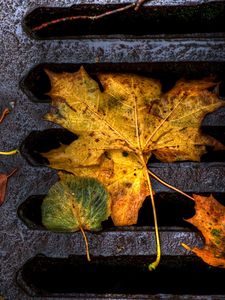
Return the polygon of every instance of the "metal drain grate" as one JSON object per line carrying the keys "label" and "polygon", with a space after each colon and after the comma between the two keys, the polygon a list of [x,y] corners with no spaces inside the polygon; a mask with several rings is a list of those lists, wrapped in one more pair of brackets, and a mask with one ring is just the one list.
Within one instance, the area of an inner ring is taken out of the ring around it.
{"label": "metal drain grate", "polygon": [[[103,232],[97,234],[87,233],[93,260],[89,265],[84,258],[85,250],[81,234],[60,234],[47,231],[41,226],[40,207],[43,196],[57,179],[56,172],[45,167],[37,152],[46,147],[52,147],[63,140],[69,142],[75,137],[40,118],[49,110],[48,99],[43,95],[50,87],[42,69],[46,66],[56,71],[75,71],[82,63],[91,72],[102,70],[139,73],[160,78],[166,91],[177,78],[184,76],[191,78],[214,74],[221,80],[220,94],[223,98],[225,94],[225,29],[223,23],[225,12],[225,1],[183,0],[171,0],[149,1],[141,11],[143,30],[133,31],[141,21],[139,16],[132,19],[128,12],[116,18],[120,25],[124,21],[134,22],[122,31],[121,26],[111,27],[104,21],[95,28],[89,24],[67,31],[68,24],[41,33],[38,40],[33,39],[30,30],[37,22],[45,21],[49,14],[51,18],[76,11],[85,12],[87,8],[92,12],[102,11],[112,5],[116,6],[133,2],[116,0],[106,1],[96,0],[64,1],[48,0],[30,1],[10,0],[1,3],[1,52],[0,85],[1,107],[12,101],[16,103],[14,110],[1,125],[1,151],[20,147],[23,156],[1,157],[0,171],[9,171],[16,166],[20,169],[15,176],[10,179],[6,201],[0,208],[0,295],[10,300],[19,299],[103,299],[224,299],[225,287],[216,283],[225,275],[224,270],[209,268],[197,258],[180,247],[180,241],[197,247],[202,245],[202,237],[182,220],[193,214],[193,208],[189,201],[154,182],[159,219],[163,258],[161,266],[155,273],[146,272],[144,266],[155,254],[154,233],[152,229],[150,204],[146,202],[140,214],[137,226],[122,228],[114,228],[110,222],[105,222]],[[212,193],[225,205],[225,153],[215,154],[210,153],[203,158],[201,163],[184,162],[173,164],[164,164],[153,161],[151,167],[163,179],[189,193]],[[225,143],[225,110],[221,109],[205,118],[202,129]],[[158,29],[145,28],[149,21],[158,24]],[[185,18],[177,16],[182,10]],[[22,30],[22,22],[24,27],[31,37]],[[166,26],[165,19],[173,22]],[[148,14],[153,11],[153,21]],[[67,36],[62,36],[62,32],[67,32]]]}

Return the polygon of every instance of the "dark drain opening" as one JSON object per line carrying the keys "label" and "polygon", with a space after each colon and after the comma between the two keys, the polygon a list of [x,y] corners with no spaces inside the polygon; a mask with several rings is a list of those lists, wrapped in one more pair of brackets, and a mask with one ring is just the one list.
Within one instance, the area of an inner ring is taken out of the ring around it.
{"label": "dark drain opening", "polygon": [[30,164],[35,166],[46,165],[48,164],[48,160],[43,156],[42,157],[41,153],[47,152],[53,149],[60,147],[61,144],[68,145],[77,139],[77,136],[71,132],[67,130],[62,128],[56,129],[49,129],[42,131],[34,131],[29,134],[22,143],[20,149],[21,154],[23,155]]}
{"label": "dark drain opening", "polygon": [[[173,227],[194,228],[183,220],[189,218],[194,215],[194,203],[185,197],[181,195],[172,193],[159,193],[155,195],[155,200],[157,211],[158,219],[158,223],[160,227]],[[34,229],[44,229],[41,218],[41,206],[45,195],[34,195],[25,200],[18,208],[18,214],[21,219],[29,228]],[[139,213],[138,221],[135,227],[150,226],[154,226],[152,214],[152,209],[151,202],[147,197]],[[109,229],[114,227],[112,220],[110,219],[102,223],[104,229]]]}
{"label": "dark drain opening", "polygon": [[[225,72],[225,62],[186,62],[176,62],[154,63],[150,62],[140,63],[110,63],[88,64],[83,64],[87,72],[95,79],[98,72],[133,73],[158,79],[161,81],[162,87],[162,92],[166,92],[172,88],[177,80],[182,78],[191,79],[201,79],[205,77],[213,76],[220,83],[219,88],[219,93],[221,97],[225,97],[225,82],[224,78]],[[47,94],[50,90],[51,86],[47,75],[44,71],[44,69],[48,69],[54,72],[60,73],[63,72],[76,72],[80,68],[81,64],[40,64],[29,71],[25,78],[20,82],[20,86],[27,95],[31,101],[40,103],[43,102],[50,102],[50,98]]]}
{"label": "dark drain opening", "polygon": [[174,6],[168,6],[162,4],[158,5],[154,5],[150,1],[136,13],[133,8],[128,10],[93,21],[81,19],[77,20],[60,22],[37,31],[32,30],[44,23],[61,18],[84,15],[94,16],[115,9],[125,6],[127,4],[112,5],[102,3],[98,5],[88,4],[90,5],[78,5],[66,8],[39,7],[28,14],[23,21],[25,31],[34,38],[44,39],[57,38],[70,38],[94,36],[97,37],[104,35],[124,35],[141,36],[151,34],[156,34],[163,33],[163,34],[180,33],[224,32],[225,4],[221,1],[210,3],[199,3],[199,5],[194,4]]}
{"label": "dark drain opening", "polygon": [[[40,154],[58,148],[61,144],[68,145],[74,141],[79,137],[72,133],[67,130],[58,128],[59,129],[49,129],[42,131],[34,131],[29,134],[22,143],[20,149],[21,153],[28,162],[32,165],[37,166],[44,165],[48,166],[48,160]],[[207,148],[208,152],[201,157],[201,162],[225,162],[225,151],[215,151],[210,147]],[[217,126],[202,126],[202,132],[214,137],[222,143],[225,144],[225,128]],[[156,160],[154,156],[152,156],[149,161],[149,164],[160,163],[160,162]],[[161,163],[162,167],[164,165]]]}
{"label": "dark drain opening", "polygon": [[70,296],[81,294],[86,297],[90,294],[95,294],[94,297],[105,294],[126,294],[126,298],[129,294],[149,294],[149,295],[161,293],[183,295],[212,295],[225,294],[225,286],[219,283],[225,274],[225,270],[220,269],[207,266],[196,257],[172,257],[163,257],[160,266],[153,272],[149,272],[145,263],[153,259],[150,257],[137,256],[123,257],[94,257],[90,263],[86,262],[85,257],[78,256],[67,259],[48,258],[43,256],[38,256],[28,261],[19,272],[17,279],[18,283],[30,294],[38,296],[65,295],[70,293]]}

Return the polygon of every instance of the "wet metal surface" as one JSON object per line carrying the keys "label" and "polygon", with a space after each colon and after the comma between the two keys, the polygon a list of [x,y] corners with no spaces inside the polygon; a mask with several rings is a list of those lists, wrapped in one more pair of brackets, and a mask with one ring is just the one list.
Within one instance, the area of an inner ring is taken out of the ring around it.
{"label": "wet metal surface", "polygon": [[[49,0],[44,1],[22,0],[0,0],[0,67],[0,107],[10,106],[11,101],[15,103],[14,109],[1,125],[0,137],[1,151],[17,148],[31,131],[50,128],[54,126],[41,118],[49,110],[49,104],[33,104],[20,89],[19,84],[22,78],[35,66],[40,63],[73,63],[77,64],[88,63],[118,63],[161,62],[210,61],[225,62],[225,45],[224,36],[218,36],[214,38],[206,36],[200,37],[178,37],[172,38],[156,37],[152,39],[113,39],[107,38],[103,39],[63,40],[39,41],[30,39],[22,30],[21,23],[23,16],[36,7],[43,6],[68,6],[78,3],[99,3],[103,1],[77,1],[67,0],[63,1]],[[40,253],[53,257],[67,257],[72,254],[81,255],[85,253],[84,244],[80,233],[68,234],[61,234],[28,229],[17,216],[17,208],[29,195],[46,193],[51,185],[56,179],[56,172],[46,167],[32,167],[19,155],[11,157],[1,157],[0,172],[9,172],[17,166],[18,171],[9,181],[5,203],[0,208],[0,293],[6,300],[23,299],[32,299],[17,284],[15,279],[16,273],[28,259]],[[147,229],[135,229],[131,228],[104,232],[96,235],[88,233],[91,254],[107,256],[118,255],[149,255],[155,252],[154,234]],[[171,178],[171,183],[187,191],[209,191],[224,192],[225,182],[224,176],[225,164],[206,163],[201,166],[195,164],[172,166],[157,170],[157,174],[161,175],[164,179]],[[187,255],[187,252],[179,245],[182,241],[190,245],[201,245],[201,239],[198,234],[187,231],[162,231],[161,234],[163,255]],[[210,1],[160,0],[162,1],[153,1],[145,5],[173,5],[193,3],[214,2]],[[180,185],[179,175],[181,170],[186,173],[185,178],[190,177],[193,181],[183,181],[184,186]],[[152,295],[150,299],[174,299],[175,295]],[[126,299],[125,295],[105,295],[111,299]],[[206,299],[199,296],[182,296],[182,299]],[[133,1],[124,1],[108,0],[107,3],[128,3]],[[212,296],[207,299],[225,299],[220,296]],[[136,299],[145,298],[139,295],[128,297]],[[220,118],[224,118],[225,112],[223,109],[220,113]],[[50,299],[69,299],[69,297],[60,298],[56,296]],[[156,184],[155,189],[160,189]]]}

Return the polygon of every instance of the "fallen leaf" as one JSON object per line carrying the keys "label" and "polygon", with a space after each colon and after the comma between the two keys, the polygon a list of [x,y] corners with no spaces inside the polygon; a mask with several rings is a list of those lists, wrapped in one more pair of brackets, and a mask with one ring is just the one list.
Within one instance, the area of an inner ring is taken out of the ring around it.
{"label": "fallen leaf", "polygon": [[[5,118],[10,112],[11,111],[7,108],[5,108],[0,116],[0,123],[2,123]],[[5,152],[6,151],[0,151],[0,155],[13,155],[18,153],[19,152],[16,148],[16,150],[9,151]]]}
{"label": "fallen leaf", "polygon": [[223,101],[215,94],[207,89],[216,85],[211,79],[191,81],[180,80],[167,94],[161,94],[161,86],[159,81],[149,78],[131,74],[99,74],[98,78],[104,90],[100,90],[99,84],[88,75],[82,67],[77,73],[56,73],[46,70],[51,82],[50,96],[55,110],[46,115],[46,119],[60,125],[79,136],[79,138],[68,146],[64,145],[43,155],[48,158],[51,167],[73,173],[73,175],[94,177],[99,180],[108,188],[112,201],[112,218],[115,225],[119,226],[135,224],[137,222],[138,212],[147,195],[152,194],[146,163],[152,154],[162,161],[169,162],[184,160],[190,160],[199,161],[202,154],[206,152],[206,146],[210,145],[217,149],[224,149],[224,146],[214,139],[201,133],[199,128],[202,120],[206,114],[224,105]]}
{"label": "fallen leaf", "polygon": [[225,268],[225,207],[218,202],[212,195],[209,197],[205,197],[197,195],[194,195],[195,204],[195,208],[196,212],[194,216],[186,221],[192,224],[198,228],[201,232],[205,240],[205,246],[201,249],[196,247],[192,249],[190,247],[183,244],[183,246],[194,253],[198,256],[202,258],[206,263],[212,266],[217,267]]}
{"label": "fallen leaf", "polygon": [[2,123],[2,122],[6,116],[10,113],[10,110],[7,108],[5,108],[2,113],[0,117],[0,123]]}
{"label": "fallen leaf", "polygon": [[84,229],[94,231],[101,230],[101,221],[107,220],[110,214],[110,201],[108,193],[101,183],[92,178],[76,177],[71,174],[66,174],[60,173],[60,180],[51,187],[46,197],[44,198],[42,206],[42,224],[48,229],[56,231],[63,231],[72,232]]}
{"label": "fallen leaf", "polygon": [[5,197],[6,187],[8,178],[6,174],[0,173],[0,205],[2,205],[4,201]]}
{"label": "fallen leaf", "polygon": [[14,169],[11,173],[7,175],[8,174],[0,173],[0,207],[4,202],[5,196],[8,179],[18,170],[16,169]]}

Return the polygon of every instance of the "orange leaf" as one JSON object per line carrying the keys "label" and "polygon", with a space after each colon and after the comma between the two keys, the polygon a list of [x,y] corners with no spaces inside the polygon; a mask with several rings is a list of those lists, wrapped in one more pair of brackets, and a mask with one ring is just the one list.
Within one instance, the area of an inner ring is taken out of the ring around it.
{"label": "orange leaf", "polygon": [[5,108],[0,117],[0,123],[3,121],[6,116],[7,115],[8,115],[10,111],[9,110],[8,108]]}
{"label": "orange leaf", "polygon": [[205,197],[197,195],[193,195],[195,200],[195,204],[196,214],[191,218],[186,221],[192,224],[198,228],[204,236],[205,240],[205,244],[202,249],[196,248],[191,249],[187,246],[183,245],[190,250],[198,256],[202,258],[206,263],[212,266],[217,267],[225,268],[225,207],[218,202],[212,195],[209,197]]}
{"label": "orange leaf", "polygon": [[8,178],[6,174],[4,174],[0,173],[0,204],[1,206],[4,201],[6,189],[7,182]]}
{"label": "orange leaf", "polygon": [[7,182],[10,177],[18,170],[16,169],[14,169],[9,175],[1,173],[0,174],[0,207],[3,204],[5,197]]}

